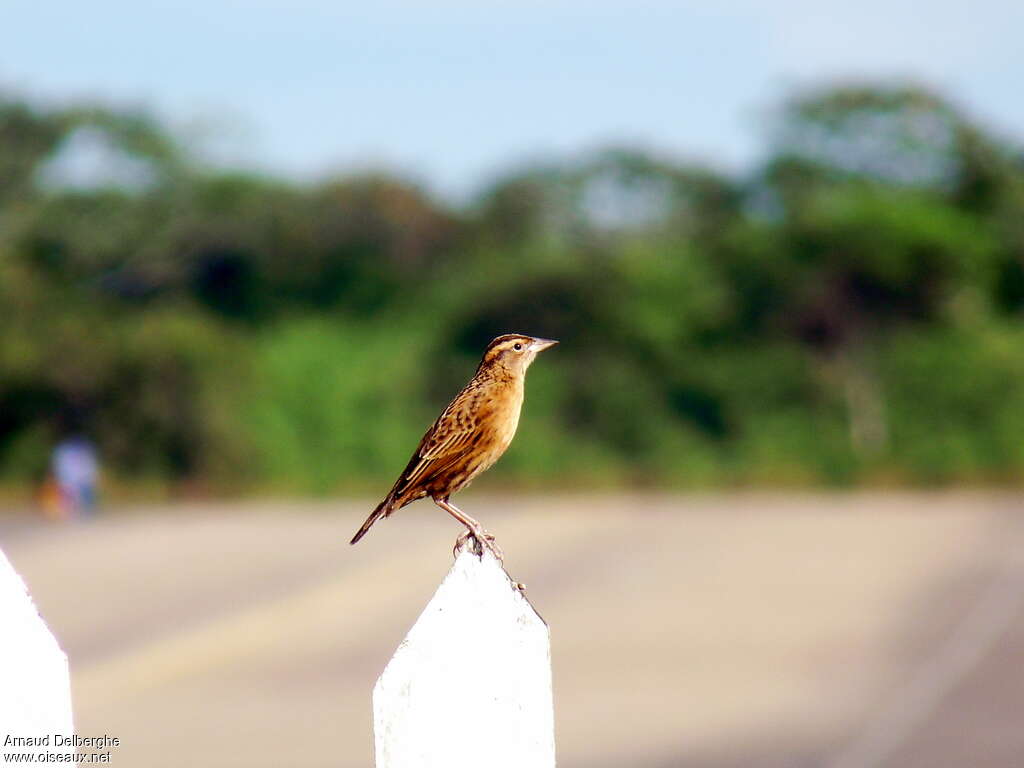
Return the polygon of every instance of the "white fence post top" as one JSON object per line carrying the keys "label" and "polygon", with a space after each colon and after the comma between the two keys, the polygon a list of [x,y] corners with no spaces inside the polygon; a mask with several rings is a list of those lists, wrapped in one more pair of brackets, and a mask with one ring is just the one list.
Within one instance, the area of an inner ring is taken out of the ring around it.
{"label": "white fence post top", "polygon": [[[15,737],[34,737],[58,734],[69,736],[73,733],[71,699],[67,657],[38,613],[23,581],[0,549],[0,673],[0,755],[5,751],[3,745],[8,735]],[[7,748],[9,753],[17,750]]]}
{"label": "white fence post top", "polygon": [[374,688],[376,768],[554,768],[555,755],[549,635],[548,628],[492,555],[485,551],[482,559],[464,550],[388,664]]}

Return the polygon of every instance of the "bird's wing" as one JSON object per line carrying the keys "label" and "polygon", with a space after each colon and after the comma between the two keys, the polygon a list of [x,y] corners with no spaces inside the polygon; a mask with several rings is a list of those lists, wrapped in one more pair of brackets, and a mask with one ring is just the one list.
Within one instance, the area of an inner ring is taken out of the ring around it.
{"label": "bird's wing", "polygon": [[473,393],[469,390],[464,390],[453,400],[423,437],[414,455],[392,491],[392,497],[396,499],[418,484],[426,482],[439,471],[443,471],[466,453],[472,446],[473,438],[477,432],[478,422],[472,406]]}

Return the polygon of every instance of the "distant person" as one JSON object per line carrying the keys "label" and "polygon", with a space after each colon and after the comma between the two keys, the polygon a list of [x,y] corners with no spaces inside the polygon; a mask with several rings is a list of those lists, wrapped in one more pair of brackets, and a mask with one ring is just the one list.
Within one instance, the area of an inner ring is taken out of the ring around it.
{"label": "distant person", "polygon": [[82,436],[71,436],[63,440],[55,447],[52,458],[52,474],[69,517],[91,516],[95,510],[98,473],[98,462],[95,449],[90,441]]}

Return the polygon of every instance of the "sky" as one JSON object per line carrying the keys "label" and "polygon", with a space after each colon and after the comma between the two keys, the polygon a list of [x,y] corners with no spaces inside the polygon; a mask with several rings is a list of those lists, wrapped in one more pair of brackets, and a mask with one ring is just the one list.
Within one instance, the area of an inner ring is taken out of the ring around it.
{"label": "sky", "polygon": [[0,87],[48,103],[87,98],[152,110],[185,136],[199,154],[219,162],[303,178],[319,178],[333,171],[393,169],[444,194],[465,195],[520,162],[580,152],[611,144],[644,147],[738,172],[755,163],[767,140],[772,108],[799,89],[835,81],[908,79],[938,88],[999,133],[1024,139],[1024,2],[1017,0],[859,1],[800,0],[691,2],[570,0],[431,0],[384,0],[358,4],[337,0],[2,0],[0,19]]}

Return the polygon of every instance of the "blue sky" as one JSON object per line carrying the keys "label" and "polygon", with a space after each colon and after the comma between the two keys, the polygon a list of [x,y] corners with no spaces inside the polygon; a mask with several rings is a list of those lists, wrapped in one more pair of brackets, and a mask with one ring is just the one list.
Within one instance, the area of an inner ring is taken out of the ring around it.
{"label": "blue sky", "polygon": [[93,96],[115,103],[147,106],[181,130],[201,151],[226,163],[258,167],[299,177],[317,177],[337,169],[393,167],[443,192],[460,195],[523,159],[584,150],[607,143],[630,143],[739,170],[755,160],[764,142],[770,109],[795,88],[839,78],[911,78],[940,88],[998,131],[1024,138],[1024,2],[987,0],[914,2],[876,0],[836,3],[809,0],[609,3],[563,0],[500,2],[381,0],[371,5],[315,0],[52,0],[6,0],[0,23],[0,86],[51,101]]}

